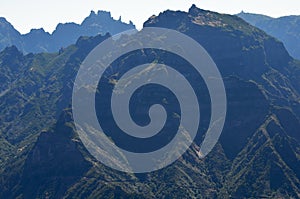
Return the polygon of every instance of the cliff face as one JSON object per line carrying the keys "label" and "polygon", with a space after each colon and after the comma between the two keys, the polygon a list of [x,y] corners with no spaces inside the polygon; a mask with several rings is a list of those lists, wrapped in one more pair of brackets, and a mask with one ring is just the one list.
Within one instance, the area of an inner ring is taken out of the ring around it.
{"label": "cliff face", "polygon": [[[235,16],[225,15],[202,10],[194,6],[187,12],[166,11],[158,16],[151,17],[143,26],[148,27],[163,27],[177,30],[188,35],[200,43],[209,53],[216,63],[223,77],[227,95],[228,110],[225,125],[220,140],[211,153],[203,159],[199,159],[196,151],[201,143],[201,134],[186,153],[172,165],[158,171],[142,174],[128,174],[109,169],[89,155],[79,140],[74,128],[71,109],[63,110],[71,101],[72,83],[81,62],[92,48],[106,37],[97,37],[93,38],[81,37],[74,46],[69,47],[59,54],[47,54],[29,55],[31,62],[44,66],[43,69],[36,67],[40,73],[29,76],[25,73],[15,86],[35,93],[41,89],[46,96],[55,96],[44,105],[42,95],[36,94],[31,97],[36,100],[36,109],[26,109],[27,117],[22,115],[11,118],[12,122],[27,121],[36,117],[36,110],[48,110],[49,117],[54,118],[50,124],[48,120],[35,119],[33,124],[28,127],[29,131],[23,130],[24,136],[16,136],[21,142],[11,139],[8,133],[12,127],[2,125],[5,141],[9,140],[16,152],[5,164],[1,171],[0,196],[6,198],[24,197],[29,198],[43,197],[56,198],[108,198],[113,197],[122,198],[242,198],[246,197],[295,198],[300,197],[300,131],[299,110],[300,64],[289,56],[282,43]],[[1,63],[9,63],[1,67],[15,66],[25,71],[31,69],[25,63],[28,58],[12,48],[1,53]],[[116,62],[124,69],[141,61],[128,56]],[[26,76],[41,81],[41,88],[30,87],[31,84],[21,84]],[[16,99],[18,103],[22,99],[15,98],[13,92],[8,95],[0,96],[7,107],[15,107],[9,100]],[[157,61],[166,58],[170,59],[170,55],[156,53],[146,58]],[[203,104],[204,115],[210,111],[209,104]],[[20,54],[18,59],[8,58],[11,53]],[[19,151],[25,142],[31,146],[21,152]],[[32,131],[38,136],[37,140],[31,138]],[[13,72],[5,74],[5,77],[14,77]],[[157,96],[158,89],[152,93],[153,99]],[[43,127],[37,129],[38,133],[33,129],[38,124]],[[175,63],[181,66],[184,62],[179,61]],[[135,55],[148,52],[137,51]],[[54,117],[63,111],[59,118]],[[137,122],[143,122],[140,116]],[[49,55],[52,59],[46,59]]]}

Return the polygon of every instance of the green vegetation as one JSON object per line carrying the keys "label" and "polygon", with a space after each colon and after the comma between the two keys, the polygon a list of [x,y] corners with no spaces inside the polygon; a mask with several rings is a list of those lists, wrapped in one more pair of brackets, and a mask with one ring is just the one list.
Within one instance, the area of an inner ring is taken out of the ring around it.
{"label": "green vegetation", "polygon": [[[158,16],[153,16],[145,23],[145,27],[154,26],[170,28],[181,31],[198,41],[209,53],[216,63],[223,77],[227,93],[228,107],[227,117],[222,136],[212,152],[203,159],[199,159],[196,151],[201,143],[201,134],[195,141],[188,151],[172,165],[155,172],[143,174],[127,174],[110,169],[94,159],[86,150],[80,141],[74,127],[70,105],[73,82],[80,64],[88,53],[98,44],[109,36],[81,37],[75,44],[58,53],[48,54],[44,53],[23,55],[14,47],[6,48],[0,55],[0,198],[177,198],[300,198],[300,94],[300,63],[289,56],[282,43],[235,16],[225,15],[202,10],[193,6],[188,13],[182,12],[166,11]],[[156,60],[164,58],[165,54],[158,54]],[[129,56],[120,61],[134,61]]]}

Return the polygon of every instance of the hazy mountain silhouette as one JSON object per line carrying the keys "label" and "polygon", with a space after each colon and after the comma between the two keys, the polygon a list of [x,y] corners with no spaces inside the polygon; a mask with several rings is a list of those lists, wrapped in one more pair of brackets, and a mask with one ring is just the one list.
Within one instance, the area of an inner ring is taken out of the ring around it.
{"label": "hazy mountain silhouette", "polygon": [[298,59],[300,59],[300,16],[287,16],[276,18],[269,17],[264,15],[255,14],[240,12],[242,13],[240,13],[236,15],[242,18],[249,23],[263,30],[268,34],[277,38],[284,43],[285,46],[289,52],[292,56]]}
{"label": "hazy mountain silhouette", "polygon": [[60,48],[68,46],[75,43],[77,39],[81,36],[95,36],[99,34],[107,34],[105,33],[115,34],[127,30],[132,29],[136,29],[132,22],[128,24],[121,21],[121,17],[119,20],[114,20],[111,16],[110,12],[102,11],[95,12],[91,11],[90,15],[84,19],[81,24],[71,23],[58,24],[56,28],[52,34],[44,31],[44,29],[32,29],[29,33],[22,35],[8,22],[7,22],[5,18],[0,18],[0,50],[2,50],[6,47],[14,45],[24,53],[28,53],[51,52],[57,52]]}

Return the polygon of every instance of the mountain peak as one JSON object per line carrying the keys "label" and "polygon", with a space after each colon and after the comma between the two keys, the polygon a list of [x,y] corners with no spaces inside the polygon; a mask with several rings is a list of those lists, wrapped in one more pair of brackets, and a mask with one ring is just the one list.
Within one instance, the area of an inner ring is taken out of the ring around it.
{"label": "mountain peak", "polygon": [[90,16],[95,16],[95,14],[96,16],[95,11],[91,10],[90,15],[88,16],[92,17]]}
{"label": "mountain peak", "polygon": [[168,10],[162,13],[157,16],[153,16],[148,19],[144,24],[144,26],[171,26],[176,24],[178,20],[182,20],[187,23],[192,23],[196,25],[213,27],[217,28],[221,28],[227,31],[239,31],[249,35],[259,33],[258,35],[262,35],[267,37],[263,32],[245,22],[240,18],[233,15],[223,14],[201,9],[195,6],[197,5],[192,5],[188,12],[178,11],[174,11]]}
{"label": "mountain peak", "polygon": [[[10,29],[14,29],[13,25],[9,22],[5,19],[7,18],[1,17],[0,18],[0,28],[7,28],[8,27]],[[16,30],[13,31],[18,32]]]}
{"label": "mountain peak", "polygon": [[5,19],[7,18],[1,17],[0,18],[0,23],[4,23],[2,22],[7,23],[9,22]]}
{"label": "mountain peak", "polygon": [[11,54],[21,54],[21,53],[15,45],[11,45],[13,46],[6,47],[3,51],[4,53]]}
{"label": "mountain peak", "polygon": [[205,11],[207,11],[202,9],[198,8],[194,3],[190,8],[188,12],[188,13],[192,14],[193,13],[198,13],[202,11],[202,12]]}
{"label": "mountain peak", "polygon": [[106,11],[98,10],[96,14],[96,12],[92,10],[90,13],[90,14],[84,21],[87,19],[91,18],[94,19],[102,19],[100,18],[107,19],[112,19],[111,13]]}
{"label": "mountain peak", "polygon": [[[47,32],[42,28],[37,28],[39,29],[31,29],[30,32],[32,34],[38,34],[42,33],[43,34]],[[28,32],[28,34],[29,34],[29,33]]]}
{"label": "mountain peak", "polygon": [[103,16],[101,17],[105,16],[111,18],[111,13],[108,11],[98,10],[97,15],[99,16]]}
{"label": "mountain peak", "polygon": [[[201,43],[212,55],[216,52],[216,59],[217,61],[220,57],[217,50],[219,45],[224,45],[231,52],[235,51],[238,54],[244,54],[248,56],[250,52],[260,57],[267,57],[258,60],[260,61],[255,64],[257,74],[261,73],[266,69],[268,64],[279,70],[291,60],[291,59],[283,45],[283,44],[259,29],[249,24],[237,16],[213,12],[200,9],[195,6],[192,6],[188,13],[179,11],[166,11],[150,18],[144,23],[144,27],[162,27],[177,30],[190,36]],[[242,76],[254,75],[252,64],[244,62],[239,69]],[[224,73],[229,72],[228,68],[224,67]],[[236,65],[240,65],[240,61],[237,61]],[[242,44],[240,38],[247,38],[242,41]],[[196,30],[199,33],[195,34]],[[231,58],[229,62],[233,61]],[[230,58],[232,55],[228,55]]]}

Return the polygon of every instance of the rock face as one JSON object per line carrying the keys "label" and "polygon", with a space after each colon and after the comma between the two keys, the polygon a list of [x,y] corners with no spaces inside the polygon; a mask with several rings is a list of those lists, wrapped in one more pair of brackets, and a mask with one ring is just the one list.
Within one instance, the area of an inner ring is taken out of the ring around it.
{"label": "rock face", "polygon": [[277,38],[284,43],[284,44],[291,56],[292,56],[297,59],[300,59],[300,23],[300,16],[288,16],[277,18],[272,18],[267,16],[242,12],[236,15],[240,17],[252,25],[257,27],[264,31],[268,34]]}
{"label": "rock face", "polygon": [[[300,120],[299,96],[300,88],[300,63],[292,58],[287,52],[282,43],[258,29],[248,24],[238,17],[206,11],[192,6],[188,12],[165,11],[158,16],[154,16],[144,23],[144,27],[163,27],[177,30],[188,35],[200,43],[208,52],[216,63],[223,77],[227,94],[228,110],[225,125],[220,140],[211,153],[202,160],[198,158],[196,151],[201,143],[201,133],[187,152],[173,164],[161,170],[144,174],[127,174],[110,169],[91,157],[80,142],[74,128],[71,109],[62,110],[71,103],[72,83],[81,62],[92,48],[109,36],[81,37],[76,44],[65,49],[59,53],[51,54],[23,55],[14,47],[8,48],[0,54],[1,82],[14,82],[13,91],[2,89],[0,97],[1,107],[7,107],[1,115],[1,134],[3,142],[8,143],[1,145],[1,151],[5,156],[0,172],[0,198],[122,198],[293,198],[300,198]],[[128,56],[119,60],[120,67],[128,67],[133,64],[139,63],[140,59],[135,60]],[[170,59],[170,55],[151,52],[150,60]],[[22,93],[26,94],[33,100],[35,109],[27,108],[27,101],[20,97]],[[48,119],[40,116],[36,110],[44,110]],[[4,114],[8,110],[20,111],[14,115]],[[209,105],[204,103],[204,114],[210,111]],[[21,77],[14,70],[24,71]],[[136,54],[148,54],[144,51],[137,51]],[[15,138],[11,139],[12,132],[16,132]],[[12,153],[7,153],[8,146],[12,149]],[[175,63],[182,66],[183,62],[179,61]],[[11,131],[15,125],[20,128]],[[158,95],[153,90],[153,98]],[[31,68],[36,73],[29,73]],[[171,56],[172,61],[176,58]]]}
{"label": "rock face", "polygon": [[84,21],[80,24],[72,23],[58,24],[52,35],[42,29],[32,29],[29,33],[22,35],[8,22],[4,18],[0,18],[0,49],[2,50],[6,47],[14,45],[24,53],[54,52],[57,52],[60,48],[68,46],[75,43],[80,36],[95,36],[99,34],[105,35],[106,33],[115,34],[126,30],[135,29],[135,27],[132,22],[128,23],[129,24],[125,23],[120,20],[114,20],[109,12],[99,11],[96,14],[93,10],[90,15],[84,19]]}

